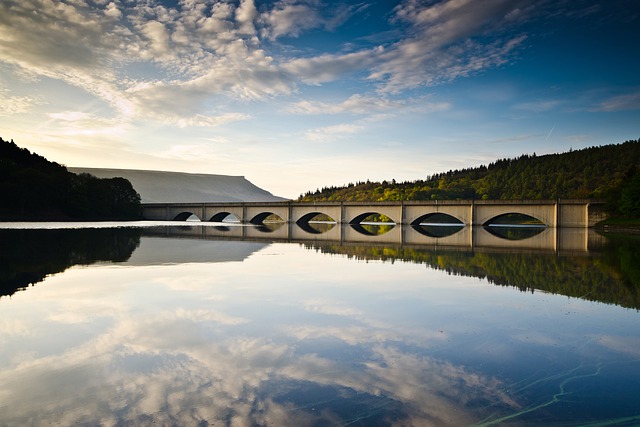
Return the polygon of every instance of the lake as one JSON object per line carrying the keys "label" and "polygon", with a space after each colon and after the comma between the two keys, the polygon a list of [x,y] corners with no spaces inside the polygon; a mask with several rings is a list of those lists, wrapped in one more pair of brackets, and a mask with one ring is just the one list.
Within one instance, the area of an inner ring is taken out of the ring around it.
{"label": "lake", "polygon": [[290,225],[254,226],[138,223],[0,224],[0,426],[50,425],[405,426],[640,426],[640,240],[630,236],[604,236],[592,230],[428,228],[377,227],[321,226],[301,232]]}

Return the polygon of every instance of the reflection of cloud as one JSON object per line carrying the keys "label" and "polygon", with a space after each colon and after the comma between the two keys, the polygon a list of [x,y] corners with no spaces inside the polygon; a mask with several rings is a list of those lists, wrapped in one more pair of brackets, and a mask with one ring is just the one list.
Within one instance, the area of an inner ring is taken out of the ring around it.
{"label": "reflection of cloud", "polygon": [[459,408],[473,399],[483,398],[487,404],[514,405],[501,391],[498,381],[467,372],[462,368],[400,351],[396,348],[378,345],[373,347],[370,361],[356,369],[351,365],[311,355],[296,355],[291,346],[280,345],[260,338],[235,338],[204,340],[198,335],[199,325],[193,322],[179,322],[180,316],[170,323],[155,320],[124,322],[95,340],[61,355],[25,362],[13,369],[0,372],[0,394],[5,405],[2,418],[6,422],[20,424],[28,418],[36,423],[72,424],[80,420],[88,424],[142,423],[152,421],[161,425],[173,424],[188,425],[204,420],[214,423],[230,418],[239,423],[253,424],[261,420],[275,420],[288,425],[304,421],[303,425],[313,425],[319,415],[291,406],[284,397],[262,388],[274,381],[286,384],[284,394],[299,387],[302,392],[310,381],[322,386],[347,388],[359,395],[368,394],[402,402],[404,417],[411,421],[441,425],[458,425],[470,422],[472,417]]}
{"label": "reflection of cloud", "polygon": [[640,357],[640,338],[635,338],[627,336],[624,337],[620,336],[614,336],[610,335],[606,336],[596,336],[595,340],[607,349],[622,353],[631,355],[636,357]]}
{"label": "reflection of cloud", "polygon": [[361,314],[361,312],[355,308],[347,305],[343,303],[337,302],[321,299],[312,300],[306,301],[305,306],[306,310],[316,313],[320,313],[332,315],[345,316],[355,316]]}
{"label": "reflection of cloud", "polygon": [[[428,342],[427,332],[414,331],[398,334],[391,326],[293,327],[284,331],[296,340],[286,344],[247,333],[251,319],[208,308],[180,308],[164,311],[157,308],[151,311],[115,304],[120,298],[107,298],[101,305],[110,308],[111,326],[90,340],[62,352],[48,355],[35,354],[0,369],[0,398],[4,404],[0,422],[19,425],[28,422],[34,425],[49,423],[67,425],[76,423],[113,425],[118,424],[194,425],[202,422],[238,425],[268,424],[287,425],[316,425],[323,421],[344,422],[339,413],[333,411],[331,403],[317,402],[316,387],[335,391],[342,404],[369,404],[372,399],[395,403],[400,423],[419,425],[458,425],[471,422],[474,417],[462,409],[466,403],[479,401],[499,407],[516,406],[502,393],[499,381],[389,343],[412,343],[411,350]],[[368,356],[356,360],[319,356],[306,344],[306,351],[297,350],[301,341],[311,342],[319,337],[336,338],[352,346],[360,346]],[[375,324],[360,309],[326,298],[311,298],[302,303],[310,312],[355,317],[360,322]],[[64,313],[75,310],[96,297],[90,292],[70,290],[59,296],[70,299],[52,307],[51,318],[64,319]],[[299,398],[324,407],[317,412],[290,400],[293,392]],[[127,268],[127,277],[148,276],[149,270]],[[7,329],[20,334],[26,327],[5,325]]]}

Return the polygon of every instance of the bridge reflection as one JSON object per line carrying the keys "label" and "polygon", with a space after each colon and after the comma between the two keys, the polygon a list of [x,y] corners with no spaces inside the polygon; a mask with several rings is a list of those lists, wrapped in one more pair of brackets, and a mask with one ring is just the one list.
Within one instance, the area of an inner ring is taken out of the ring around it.
{"label": "bridge reflection", "polygon": [[[591,248],[600,246],[605,238],[588,228],[515,227],[441,226],[415,226],[400,224],[391,224],[374,226],[342,224],[307,224],[303,226],[290,223],[269,223],[256,226],[233,224],[213,226],[194,223],[193,225],[165,226],[145,231],[175,237],[186,237],[207,239],[246,240],[276,242],[296,242],[301,243],[314,242],[417,246],[434,249],[465,251],[485,250],[516,251],[536,251],[560,253],[588,253]],[[383,227],[382,233],[378,227]]]}

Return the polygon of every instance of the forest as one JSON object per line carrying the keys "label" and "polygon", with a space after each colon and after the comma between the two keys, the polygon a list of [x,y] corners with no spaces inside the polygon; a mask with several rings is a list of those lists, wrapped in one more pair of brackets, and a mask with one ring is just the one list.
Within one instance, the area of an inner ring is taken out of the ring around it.
{"label": "forest", "polygon": [[141,217],[140,197],[129,181],[123,178],[100,179],[88,174],[75,174],[68,171],[66,167],[50,161],[39,155],[17,146],[13,141],[6,141],[0,138],[0,220],[82,220],[137,219]]}
{"label": "forest", "polygon": [[431,175],[419,180],[402,182],[390,181],[375,182],[369,181],[352,183],[339,187],[326,187],[300,195],[298,201],[368,201],[487,199],[524,199],[593,198],[606,200],[609,212],[633,216],[640,216],[640,140],[632,140],[621,143],[570,151],[565,153],[545,155],[526,154],[514,159],[501,159],[487,165]]}

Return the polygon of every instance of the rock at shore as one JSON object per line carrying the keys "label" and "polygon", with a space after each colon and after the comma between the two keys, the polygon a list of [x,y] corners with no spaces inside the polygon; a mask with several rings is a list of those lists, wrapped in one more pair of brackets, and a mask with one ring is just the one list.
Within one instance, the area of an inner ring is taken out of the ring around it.
{"label": "rock at shore", "polygon": [[130,181],[136,191],[140,194],[142,203],[172,203],[213,202],[264,202],[283,201],[287,199],[273,195],[269,192],[258,187],[242,176],[235,176],[157,171],[118,169],[86,168],[68,167],[69,171],[78,174],[87,173],[102,178],[122,177]]}

